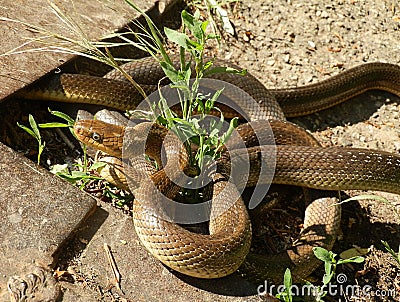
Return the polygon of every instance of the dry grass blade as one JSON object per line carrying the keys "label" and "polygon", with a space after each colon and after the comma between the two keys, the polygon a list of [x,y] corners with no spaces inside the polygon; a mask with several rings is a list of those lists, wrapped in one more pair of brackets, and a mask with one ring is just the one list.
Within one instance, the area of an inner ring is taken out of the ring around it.
{"label": "dry grass blade", "polygon": [[115,285],[119,291],[120,290],[123,294],[123,292],[120,286],[121,278],[121,274],[120,274],[116,265],[115,260],[111,252],[111,250],[108,244],[104,243],[104,249],[105,251],[114,276],[115,284]]}

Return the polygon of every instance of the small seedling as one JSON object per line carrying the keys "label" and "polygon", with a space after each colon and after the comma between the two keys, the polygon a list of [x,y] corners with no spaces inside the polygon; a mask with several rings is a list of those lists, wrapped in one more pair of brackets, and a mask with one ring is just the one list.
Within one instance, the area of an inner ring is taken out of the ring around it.
{"label": "small seedling", "polygon": [[[74,131],[73,130],[74,120],[66,114],[59,111],[53,111],[48,109],[51,114],[63,119],[67,122],[66,123],[54,122],[42,124],[37,124],[33,116],[29,113],[29,121],[31,128],[25,126],[18,123],[16,124],[37,140],[39,145],[37,163],[39,166],[41,155],[45,146],[45,142],[42,140],[39,128],[64,128],[68,127],[71,132],[75,137]],[[89,179],[94,179],[94,177],[87,174],[86,168],[82,171],[75,171],[69,172],[68,165],[54,165],[49,171],[63,178],[72,183],[76,183],[77,180]],[[84,153],[85,163],[87,163],[86,158],[86,150],[84,147]],[[89,170],[97,169],[97,166],[92,165]],[[88,165],[84,165],[85,167]]]}
{"label": "small seedling", "polygon": [[314,294],[317,301],[323,301],[322,298],[328,293],[324,289],[332,280],[336,273],[337,265],[348,263],[361,263],[364,261],[364,257],[358,256],[353,257],[346,259],[342,259],[336,260],[337,254],[320,247],[314,247],[313,250],[315,256],[320,260],[324,262],[325,273],[322,280],[323,286],[321,287],[316,287]]}
{"label": "small seedling", "polygon": [[[58,117],[66,121],[66,123],[54,122],[47,123],[43,124],[39,124],[40,129],[41,128],[69,128],[70,131],[72,135],[76,138],[76,136],[73,129],[74,125],[75,122],[73,118],[62,112],[58,111],[54,111],[49,108],[48,107],[49,112],[53,115]],[[88,162],[87,158],[86,145],[83,145],[83,156],[84,160],[83,169],[83,173],[87,173],[88,171]],[[68,172],[65,176],[66,180],[68,177]],[[58,174],[56,174],[60,176],[62,175]],[[63,172],[58,172],[61,173]]]}
{"label": "small seedling", "polygon": [[324,262],[325,269],[325,273],[322,281],[324,285],[327,285],[331,281],[334,276],[336,272],[337,265],[348,263],[361,263],[365,260],[364,257],[358,256],[352,257],[348,259],[342,259],[336,260],[336,258],[337,254],[320,247],[314,247],[313,250],[315,256],[320,260]]}
{"label": "small seedling", "polygon": [[31,128],[29,128],[21,124],[17,123],[17,125],[29,134],[36,139],[38,143],[38,147],[37,164],[38,166],[40,163],[41,155],[45,147],[45,142],[43,141],[42,140],[40,132],[38,128],[38,126],[34,118],[30,113],[29,115],[29,123]]}
{"label": "small seedling", "polygon": [[292,286],[292,281],[291,272],[289,268],[287,268],[284,274],[284,290],[276,295],[276,299],[277,298],[282,301],[287,302],[292,302],[293,300],[293,294],[291,290]]}
{"label": "small seedling", "polygon": [[89,167],[85,167],[77,164],[78,170],[71,171],[68,166],[68,164],[57,165],[51,166],[50,172],[66,180],[72,184],[75,184],[79,181],[83,182],[80,186],[81,190],[85,186],[88,181],[93,180],[102,180],[102,178],[94,175],[90,174],[90,172],[95,170],[101,166],[101,164],[105,165],[105,163],[99,163],[99,162],[94,164]]}
{"label": "small seedling", "polygon": [[400,244],[397,253],[392,249],[388,243],[388,242],[381,240],[382,243],[387,251],[390,253],[397,263],[400,268]]}

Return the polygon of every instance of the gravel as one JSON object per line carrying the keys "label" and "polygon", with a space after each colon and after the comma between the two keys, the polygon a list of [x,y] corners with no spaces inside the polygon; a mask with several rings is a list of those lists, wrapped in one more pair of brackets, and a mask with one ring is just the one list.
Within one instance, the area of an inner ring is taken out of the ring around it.
{"label": "gravel", "polygon": [[[277,88],[298,86],[315,83],[359,64],[377,61],[397,64],[400,60],[400,5],[397,1],[323,0],[277,1],[249,1],[231,4],[230,19],[236,31],[236,38],[224,33],[225,40],[215,55],[229,60],[247,69],[268,87]],[[338,298],[348,301],[398,301],[400,292],[399,281],[399,268],[393,260],[384,250],[380,240],[389,240],[394,248],[400,243],[399,213],[399,196],[391,194],[377,193],[389,199],[388,204],[379,203],[375,200],[366,200],[343,207],[344,219],[342,223],[343,234],[333,250],[338,253],[353,246],[372,247],[364,265],[353,269],[352,274],[345,270],[346,274],[357,276],[351,282],[372,287],[372,291],[395,289],[397,295],[384,297],[364,295],[358,296],[358,300],[351,300],[350,296]],[[291,120],[307,129],[325,146],[335,146],[365,148],[383,150],[398,154],[400,146],[399,98],[386,92],[374,91],[362,95],[342,104],[309,116]],[[345,192],[351,197],[361,192]]]}

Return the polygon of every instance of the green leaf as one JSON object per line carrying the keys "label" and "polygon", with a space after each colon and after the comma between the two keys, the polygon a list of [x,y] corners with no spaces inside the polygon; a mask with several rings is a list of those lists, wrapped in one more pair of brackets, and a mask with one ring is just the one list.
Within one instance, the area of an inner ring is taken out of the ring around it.
{"label": "green leaf", "polygon": [[205,20],[207,21],[203,21],[201,24],[201,28],[203,35],[206,33],[206,30],[208,26],[209,22],[210,21]]}
{"label": "green leaf", "polygon": [[289,268],[288,267],[285,271],[284,276],[284,283],[285,287],[289,289],[292,285],[292,280],[291,273]]}
{"label": "green leaf", "polygon": [[216,34],[210,33],[212,34],[208,34],[206,38],[208,40],[214,39],[219,41],[221,38],[221,36]]}
{"label": "green leaf", "polygon": [[199,120],[197,119],[191,119],[190,125],[190,129],[192,130],[194,135],[204,134],[203,133],[205,132],[202,128],[199,123]]}
{"label": "green leaf", "polygon": [[228,73],[232,74],[245,75],[247,74],[247,70],[246,69],[238,70],[234,68],[230,67],[217,66],[205,72],[204,75],[207,76],[220,73]]}
{"label": "green leaf", "polygon": [[193,129],[191,125],[183,124],[177,124],[176,124],[174,129],[173,127],[174,132],[177,134],[181,141],[186,141],[191,138],[196,136],[197,134],[197,133],[193,131]]}
{"label": "green leaf", "polygon": [[202,52],[204,49],[204,47],[202,43],[199,43],[195,41],[191,40],[187,40],[186,42],[188,47],[188,50],[192,50],[190,51],[196,50],[198,52]]}
{"label": "green leaf", "polygon": [[189,39],[189,37],[185,34],[165,27],[164,30],[165,34],[169,40],[175,43],[181,47],[187,50],[188,48],[187,42]]}
{"label": "green leaf", "polygon": [[29,122],[32,129],[35,134],[35,136],[38,140],[42,140],[41,139],[40,131],[39,130],[36,122],[31,114],[29,114]]}
{"label": "green leaf", "polygon": [[332,253],[327,250],[323,248],[319,247],[314,247],[313,250],[315,256],[320,260],[326,262],[331,262],[332,258]]}
{"label": "green leaf", "polygon": [[160,64],[165,74],[169,79],[172,83],[177,83],[181,81],[178,70],[175,69],[173,65],[167,62],[163,61],[161,61]]}
{"label": "green leaf", "polygon": [[199,42],[203,42],[204,38],[204,32],[202,26],[203,22],[199,20],[199,15],[200,17],[199,11],[196,11],[194,15],[192,15],[184,10],[181,14],[182,21],[183,23],[189,30],[193,35]]}
{"label": "green leaf", "polygon": [[322,281],[324,285],[325,285],[329,284],[332,279],[333,275],[332,271],[331,273],[327,274],[328,273],[324,274]]}
{"label": "green leaf", "polygon": [[339,259],[337,263],[337,264],[354,263],[360,263],[364,262],[365,258],[361,256],[354,256],[356,257],[352,257],[347,259]]}
{"label": "green leaf", "polygon": [[214,129],[211,129],[210,135],[209,133],[210,138],[214,137],[218,137],[219,131],[221,129],[216,128],[212,128]]}
{"label": "green leaf", "polygon": [[48,111],[53,115],[63,119],[66,121],[67,121],[68,125],[73,126],[75,122],[71,117],[64,113],[59,111],[53,111],[49,108],[48,107]]}
{"label": "green leaf", "polygon": [[285,271],[284,276],[284,291],[276,295],[277,298],[284,301],[289,302],[293,301],[291,289],[292,285],[292,278],[291,273],[289,268],[288,267]]}
{"label": "green leaf", "polygon": [[203,70],[205,71],[209,69],[213,64],[214,63],[213,60],[209,60],[205,62],[203,66]]}
{"label": "green leaf", "polygon": [[51,166],[49,171],[54,174],[60,173],[69,174],[68,164],[56,164],[52,166]]}
{"label": "green leaf", "polygon": [[191,72],[191,68],[192,62],[193,61],[189,60],[186,62],[186,65],[184,65],[184,70],[190,70]]}
{"label": "green leaf", "polygon": [[107,163],[98,161],[99,162],[96,162],[89,167],[88,170],[89,171],[97,170],[98,168],[102,168],[107,165]]}
{"label": "green leaf", "polygon": [[212,98],[207,100],[205,104],[205,113],[208,114],[214,107],[214,105],[217,100],[221,94],[223,92],[224,88],[221,89],[216,91],[212,97]]}
{"label": "green leaf", "polygon": [[65,128],[70,127],[70,125],[63,123],[56,122],[53,122],[49,123],[39,124],[39,127],[42,128]]}
{"label": "green leaf", "polygon": [[238,117],[234,117],[236,118],[231,119],[229,127],[225,134],[222,136],[221,141],[222,144],[226,144],[227,140],[228,141],[232,134],[234,130],[238,125],[239,118]]}
{"label": "green leaf", "polygon": [[197,99],[197,108],[199,109],[197,109],[199,112],[205,114],[203,113],[207,113],[205,108],[206,108],[205,104],[204,103],[201,99]]}
{"label": "green leaf", "polygon": [[340,259],[347,259],[358,256],[363,256],[369,253],[370,252],[370,248],[363,248],[356,246],[341,252],[339,255],[340,257]]}
{"label": "green leaf", "polygon": [[200,140],[199,136],[192,136],[191,139],[192,142],[197,145],[200,145]]}
{"label": "green leaf", "polygon": [[17,121],[17,125],[26,132],[37,140],[38,144],[38,150],[37,161],[37,165],[41,164],[40,163],[40,161],[41,155],[45,147],[45,142],[42,143],[41,136],[36,122],[31,114],[29,114],[29,122],[32,129],[20,124]]}
{"label": "green leaf", "polygon": [[157,120],[156,120],[158,124],[165,126],[169,125],[168,124],[168,121],[161,115],[160,114],[157,118]]}
{"label": "green leaf", "polygon": [[40,160],[41,156],[46,144],[44,141],[43,143],[39,143],[38,149],[37,162],[38,166],[40,164]]}
{"label": "green leaf", "polygon": [[38,138],[34,132],[29,128],[21,124],[20,125],[17,121],[17,125],[22,129],[27,132],[27,133],[33,137],[38,140]]}
{"label": "green leaf", "polygon": [[393,249],[392,249],[388,243],[388,242],[381,240],[382,244],[384,245],[386,250],[389,252],[399,265],[400,265],[400,244],[399,246],[397,254]]}
{"label": "green leaf", "polygon": [[192,71],[189,65],[189,68],[183,70],[184,79],[186,86],[187,84],[187,82],[188,84],[191,78]]}
{"label": "green leaf", "polygon": [[98,180],[102,180],[102,178],[97,176],[89,175],[85,172],[79,171],[72,171],[71,174],[67,173],[63,173],[61,172],[57,173],[57,175],[71,183],[75,184],[77,181],[82,180],[91,179]]}

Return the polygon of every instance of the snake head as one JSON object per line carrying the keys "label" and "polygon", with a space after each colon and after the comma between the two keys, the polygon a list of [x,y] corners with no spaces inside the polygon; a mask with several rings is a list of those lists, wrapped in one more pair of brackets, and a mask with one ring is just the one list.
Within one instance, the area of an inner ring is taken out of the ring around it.
{"label": "snake head", "polygon": [[121,158],[122,156],[123,139],[125,132],[125,127],[106,123],[102,121],[96,120],[80,120],[75,123],[74,128],[74,132],[78,139],[85,145],[90,146],[107,153],[107,154]]}

